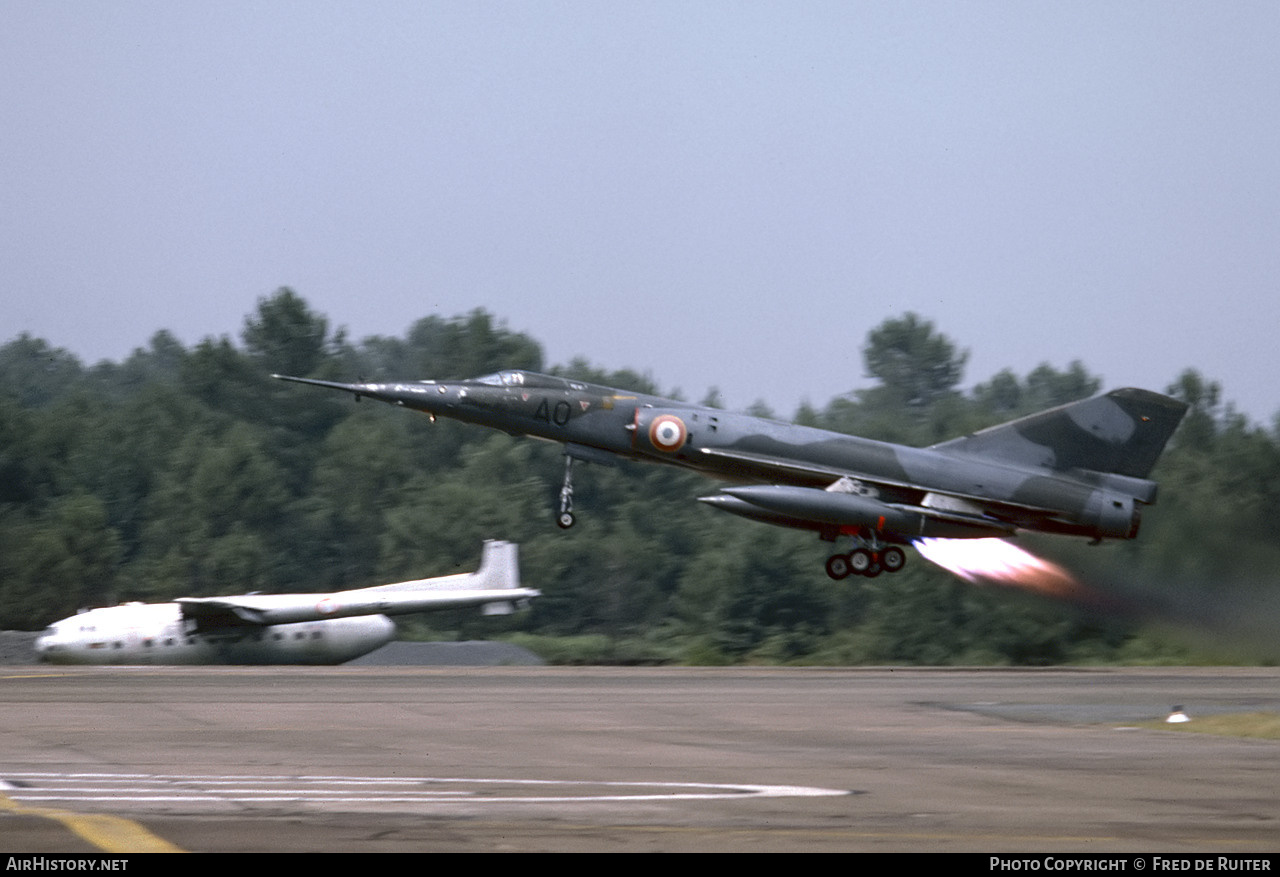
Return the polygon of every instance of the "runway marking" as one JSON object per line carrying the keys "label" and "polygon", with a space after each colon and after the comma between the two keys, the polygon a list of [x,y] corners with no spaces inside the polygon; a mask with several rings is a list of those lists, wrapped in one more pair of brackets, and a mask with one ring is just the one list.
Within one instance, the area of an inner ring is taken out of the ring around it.
{"label": "runway marking", "polygon": [[14,801],[142,804],[218,803],[245,806],[288,803],[387,805],[450,803],[485,804],[639,802],[851,795],[851,791],[799,786],[779,785],[670,782],[417,777],[292,776],[115,774],[80,772],[15,772],[0,776],[0,789]]}
{"label": "runway marking", "polygon": [[[124,818],[107,814],[80,814],[69,811],[18,804],[11,796],[0,792],[0,811],[20,815],[31,815],[60,822],[76,835],[104,852],[121,853],[185,852],[186,851],[153,834],[137,823]],[[0,788],[8,788],[7,784],[0,783]]]}

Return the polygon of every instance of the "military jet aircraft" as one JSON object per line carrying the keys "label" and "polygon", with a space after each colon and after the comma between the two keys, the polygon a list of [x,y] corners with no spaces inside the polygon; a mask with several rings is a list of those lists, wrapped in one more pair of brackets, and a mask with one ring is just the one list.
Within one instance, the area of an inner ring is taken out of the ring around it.
{"label": "military jet aircraft", "polygon": [[825,570],[834,579],[899,571],[907,559],[901,547],[923,538],[973,538],[1009,536],[1023,530],[1081,536],[1095,540],[1132,538],[1137,534],[1143,508],[1156,500],[1157,484],[1146,478],[1187,408],[1182,402],[1142,389],[1119,389],[925,448],[906,447],[522,370],[508,370],[470,380],[387,383],[344,383],[280,375],[275,378],[339,390],[442,417],[563,443],[566,462],[556,521],[564,529],[574,524],[572,469],[575,461],[608,462],[622,458],[670,464],[740,483],[700,500],[717,509],[772,524],[815,531],[827,542],[851,536],[853,550],[831,554]]}
{"label": "military jet aircraft", "polygon": [[396,626],[387,616],[451,608],[479,606],[485,614],[508,614],[540,593],[519,586],[516,544],[494,541],[486,542],[478,571],[335,593],[265,594],[180,599],[174,603],[150,604],[133,603],[90,610],[52,624],[36,641],[37,654],[46,662],[68,664],[338,664],[372,651],[393,640]]}

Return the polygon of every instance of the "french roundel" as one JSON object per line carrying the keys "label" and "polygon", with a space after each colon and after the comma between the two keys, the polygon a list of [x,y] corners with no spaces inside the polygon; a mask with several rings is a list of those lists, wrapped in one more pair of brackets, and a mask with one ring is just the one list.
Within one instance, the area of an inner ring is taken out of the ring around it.
{"label": "french roundel", "polygon": [[649,437],[653,446],[660,451],[674,452],[680,449],[685,444],[688,435],[686,426],[680,418],[670,415],[661,415],[653,420],[649,429]]}

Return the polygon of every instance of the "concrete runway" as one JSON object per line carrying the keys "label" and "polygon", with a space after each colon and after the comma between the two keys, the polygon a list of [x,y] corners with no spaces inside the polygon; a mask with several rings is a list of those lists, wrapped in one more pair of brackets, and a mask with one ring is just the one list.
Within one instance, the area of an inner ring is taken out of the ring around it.
{"label": "concrete runway", "polygon": [[1280,709],[1280,669],[1068,670],[447,668],[90,668],[8,667],[0,676],[0,843],[7,850],[53,853],[179,848],[194,851],[869,851],[1273,853],[1280,849],[1280,743],[1132,728],[1132,721],[1164,718],[1175,703],[1191,714]]}

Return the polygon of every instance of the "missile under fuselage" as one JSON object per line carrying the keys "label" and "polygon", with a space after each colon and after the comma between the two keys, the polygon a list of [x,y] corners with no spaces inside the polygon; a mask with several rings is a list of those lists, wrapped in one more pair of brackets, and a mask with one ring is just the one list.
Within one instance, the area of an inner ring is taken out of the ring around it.
{"label": "missile under fuselage", "polygon": [[903,506],[891,505],[869,496],[803,487],[779,485],[752,485],[724,489],[720,495],[701,498],[701,501],[721,510],[759,521],[808,529],[831,529],[840,534],[854,534],[867,530],[888,541],[908,542],[923,537],[962,538],[1011,535],[1013,528],[1007,524],[956,516],[949,518]]}

